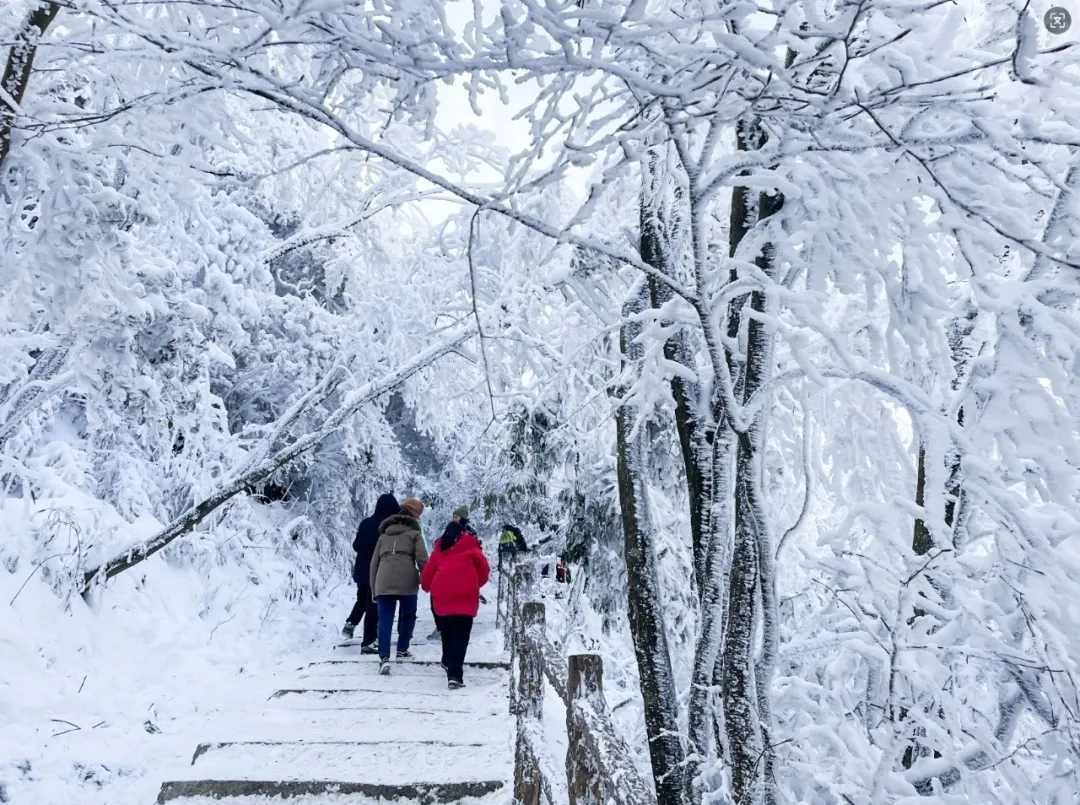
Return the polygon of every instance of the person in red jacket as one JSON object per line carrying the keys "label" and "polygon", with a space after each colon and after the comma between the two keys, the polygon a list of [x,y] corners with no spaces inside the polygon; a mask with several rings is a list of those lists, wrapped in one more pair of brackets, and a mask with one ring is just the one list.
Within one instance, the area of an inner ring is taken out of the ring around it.
{"label": "person in red jacket", "polygon": [[449,690],[464,687],[463,667],[474,619],[479,609],[480,590],[488,581],[490,568],[478,540],[467,531],[460,522],[451,521],[437,543],[421,576],[421,588],[431,594],[433,607],[439,618],[443,653],[443,664],[447,673]]}

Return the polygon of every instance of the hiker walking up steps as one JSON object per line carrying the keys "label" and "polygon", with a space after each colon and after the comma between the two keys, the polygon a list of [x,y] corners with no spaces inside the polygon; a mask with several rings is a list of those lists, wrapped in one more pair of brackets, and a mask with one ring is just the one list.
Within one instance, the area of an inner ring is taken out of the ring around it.
{"label": "hiker walking up steps", "polygon": [[464,687],[463,668],[474,619],[479,609],[481,587],[487,583],[490,573],[490,568],[477,539],[466,528],[455,512],[455,518],[446,528],[436,545],[421,577],[422,588],[431,594],[433,606],[439,617],[443,652],[442,663],[447,673],[449,690]]}
{"label": "hiker walking up steps", "polygon": [[371,562],[370,583],[378,608],[378,651],[380,659],[379,674],[390,674],[390,640],[395,611],[399,606],[396,660],[412,658],[409,648],[416,619],[417,599],[420,583],[420,575],[428,561],[428,553],[423,539],[419,518],[423,510],[422,501],[410,497],[401,504],[400,511],[383,521],[379,527],[379,539]]}
{"label": "hiker walking up steps", "polygon": [[[468,521],[470,510],[468,506],[462,506],[455,510],[452,515],[452,521],[460,523],[465,532],[472,536],[479,542],[479,537],[471,525]],[[431,608],[435,627],[433,631],[427,638],[428,641],[441,640],[441,630],[440,617],[435,609],[434,599],[432,597],[431,604]],[[433,550],[437,550],[441,540],[441,537],[434,542]]]}
{"label": "hiker walking up steps", "polygon": [[360,522],[352,546],[357,555],[354,566],[353,579],[357,586],[357,599],[342,630],[342,636],[352,640],[357,625],[363,620],[363,632],[360,651],[364,654],[376,654],[378,612],[370,581],[370,567],[379,537],[379,526],[387,518],[397,513],[400,508],[394,494],[383,494],[378,500],[373,514]]}

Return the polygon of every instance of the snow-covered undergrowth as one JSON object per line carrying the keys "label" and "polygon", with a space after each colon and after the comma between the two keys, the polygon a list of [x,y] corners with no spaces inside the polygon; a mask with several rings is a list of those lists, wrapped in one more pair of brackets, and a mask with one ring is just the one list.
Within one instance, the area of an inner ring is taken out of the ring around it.
{"label": "snow-covered undergrowth", "polygon": [[300,667],[313,645],[326,645],[355,593],[342,552],[327,552],[308,531],[296,540],[276,538],[293,518],[280,505],[240,504],[224,521],[112,580],[91,606],[66,588],[64,565],[76,552],[71,547],[90,530],[110,532],[117,543],[147,537],[159,525],[146,516],[129,525],[108,505],[69,489],[62,497],[28,501],[9,497],[0,513],[0,759],[0,803],[135,805],[154,801],[168,767],[189,761],[207,719],[247,708],[270,692],[270,674]]}

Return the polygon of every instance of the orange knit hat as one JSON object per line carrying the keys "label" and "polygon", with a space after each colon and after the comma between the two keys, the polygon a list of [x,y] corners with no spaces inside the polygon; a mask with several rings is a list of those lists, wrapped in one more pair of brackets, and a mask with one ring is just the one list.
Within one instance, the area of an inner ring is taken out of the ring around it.
{"label": "orange knit hat", "polygon": [[419,518],[421,515],[425,505],[417,498],[408,498],[401,504],[401,508],[411,514],[415,518]]}

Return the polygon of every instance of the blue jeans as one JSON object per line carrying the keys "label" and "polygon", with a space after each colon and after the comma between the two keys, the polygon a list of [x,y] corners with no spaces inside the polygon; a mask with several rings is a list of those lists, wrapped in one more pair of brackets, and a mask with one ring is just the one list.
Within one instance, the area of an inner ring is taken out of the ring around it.
{"label": "blue jeans", "polygon": [[397,652],[408,651],[416,620],[417,602],[417,594],[411,595],[385,595],[377,597],[378,613],[378,652],[380,657],[390,657],[391,632],[396,608],[400,602],[400,610],[398,624],[398,631]]}

